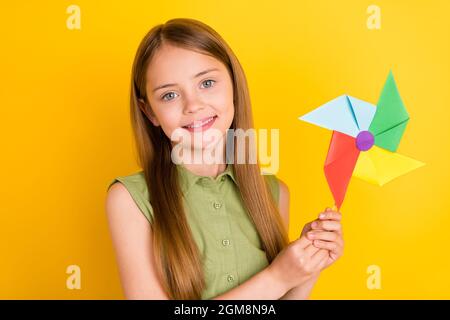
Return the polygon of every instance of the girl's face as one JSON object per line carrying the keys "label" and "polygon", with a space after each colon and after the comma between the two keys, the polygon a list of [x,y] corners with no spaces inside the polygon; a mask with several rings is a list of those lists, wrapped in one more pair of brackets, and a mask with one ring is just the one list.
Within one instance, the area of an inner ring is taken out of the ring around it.
{"label": "girl's face", "polygon": [[193,51],[165,44],[154,55],[148,67],[146,77],[146,91],[151,110],[144,111],[155,126],[160,126],[166,135],[170,138],[175,130],[184,130],[185,134],[193,134],[200,131],[204,132],[213,128],[220,131],[223,136],[230,127],[234,117],[233,90],[232,80],[227,69],[223,63],[213,57]]}

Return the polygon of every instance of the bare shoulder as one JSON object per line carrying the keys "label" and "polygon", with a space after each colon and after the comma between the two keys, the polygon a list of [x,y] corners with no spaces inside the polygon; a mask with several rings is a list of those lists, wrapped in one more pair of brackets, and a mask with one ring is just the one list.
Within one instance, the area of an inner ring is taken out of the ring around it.
{"label": "bare shoulder", "polygon": [[122,225],[121,224],[127,225],[129,228],[132,227],[137,228],[151,232],[150,228],[148,227],[148,223],[130,194],[125,185],[120,182],[116,182],[109,188],[106,199],[105,207],[108,220],[109,220],[110,227],[114,224]]}
{"label": "bare shoulder", "polygon": [[168,299],[157,276],[153,254],[151,225],[143,215],[125,186],[121,182],[116,182],[110,187],[107,193],[105,207],[108,220],[111,237],[116,256],[121,281],[126,299]]}
{"label": "bare shoulder", "polygon": [[278,179],[279,186],[280,190],[280,196],[282,195],[286,197],[289,197],[289,188],[287,184],[283,181],[280,179]]}
{"label": "bare shoulder", "polygon": [[279,210],[286,227],[287,230],[289,230],[289,208],[290,196],[289,189],[286,183],[278,178],[279,188]]}
{"label": "bare shoulder", "polygon": [[125,186],[121,182],[116,182],[110,187],[107,193],[106,202],[106,212],[109,218],[113,218],[120,214],[124,214],[124,209],[134,211],[135,207],[137,207],[129,192]]}

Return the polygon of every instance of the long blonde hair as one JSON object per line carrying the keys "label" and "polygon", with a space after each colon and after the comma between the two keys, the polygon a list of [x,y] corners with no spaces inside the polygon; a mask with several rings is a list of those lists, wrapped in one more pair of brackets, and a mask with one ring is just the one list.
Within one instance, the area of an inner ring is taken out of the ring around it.
{"label": "long blonde hair", "polygon": [[[149,200],[152,206],[154,217],[152,225],[154,250],[157,272],[170,299],[200,299],[205,283],[200,255],[190,230],[182,203],[182,195],[179,185],[176,165],[171,161],[171,142],[159,126],[153,125],[139,106],[140,101],[145,101],[145,108],[151,108],[146,93],[146,70],[155,52],[165,43],[206,54],[216,58],[226,66],[232,78],[235,112],[232,128],[246,130],[253,127],[250,98],[246,78],[240,63],[230,48],[217,32],[202,22],[191,19],[180,18],[170,20],[154,27],[147,33],[141,42],[136,53],[132,69],[130,104],[131,120],[139,164],[143,169],[149,192]],[[236,150],[234,156],[234,172],[243,203],[259,234],[263,250],[265,250],[268,261],[271,262],[288,243],[288,238],[276,205],[264,178],[260,173],[259,164],[236,164]]]}

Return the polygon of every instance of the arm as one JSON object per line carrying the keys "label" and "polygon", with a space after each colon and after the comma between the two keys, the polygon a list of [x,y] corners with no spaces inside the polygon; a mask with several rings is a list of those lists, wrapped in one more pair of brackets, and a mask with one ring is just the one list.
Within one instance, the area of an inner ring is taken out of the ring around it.
{"label": "arm", "polygon": [[314,286],[318,279],[319,275],[318,273],[317,275],[312,278],[307,282],[306,282],[301,286],[295,287],[288,291],[285,295],[280,298],[282,300],[305,300],[309,299],[309,297]]}
{"label": "arm", "polygon": [[[152,231],[149,223],[136,205],[128,191],[120,182],[111,186],[106,199],[106,211],[111,235],[116,254],[122,286],[126,299],[151,299],[164,300],[169,299],[162,286],[160,280],[157,276],[152,251]],[[265,268],[242,284],[221,295],[214,298],[219,300],[224,299],[269,299],[278,299],[288,291],[275,278],[269,269]],[[272,290],[267,290],[268,286]]]}
{"label": "arm", "polygon": [[[242,284],[232,289],[225,293],[214,298],[214,300],[274,300],[279,299],[287,292],[287,288],[285,288],[277,281],[273,277],[269,268],[266,268],[261,271]],[[266,289],[270,287],[270,290]]]}
{"label": "arm", "polygon": [[[295,287],[290,290],[283,296],[279,299],[286,300],[293,300],[308,299],[313,288],[320,274],[317,274],[308,281],[301,286]],[[280,193],[279,204],[279,210],[285,224],[287,232],[289,232],[289,214],[290,196],[288,187],[283,181],[279,180]]]}
{"label": "arm", "polygon": [[118,265],[121,282],[124,293],[126,299],[153,299],[164,300],[168,299],[158,278],[155,270],[152,249],[152,231],[149,223],[135,203],[125,186],[120,183],[115,183],[109,189],[106,200],[106,210],[110,231]]}

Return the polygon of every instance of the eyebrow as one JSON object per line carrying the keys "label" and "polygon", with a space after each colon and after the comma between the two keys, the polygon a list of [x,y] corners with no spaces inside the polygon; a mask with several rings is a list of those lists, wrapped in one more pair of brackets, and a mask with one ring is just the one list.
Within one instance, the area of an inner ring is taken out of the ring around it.
{"label": "eyebrow", "polygon": [[[194,79],[210,72],[215,71],[219,71],[219,69],[217,68],[211,68],[213,69],[208,69],[201,72],[200,72],[191,78]],[[172,86],[176,86],[178,84],[172,83],[168,83],[170,84],[165,84],[154,88],[152,92],[154,92],[160,89]]]}

